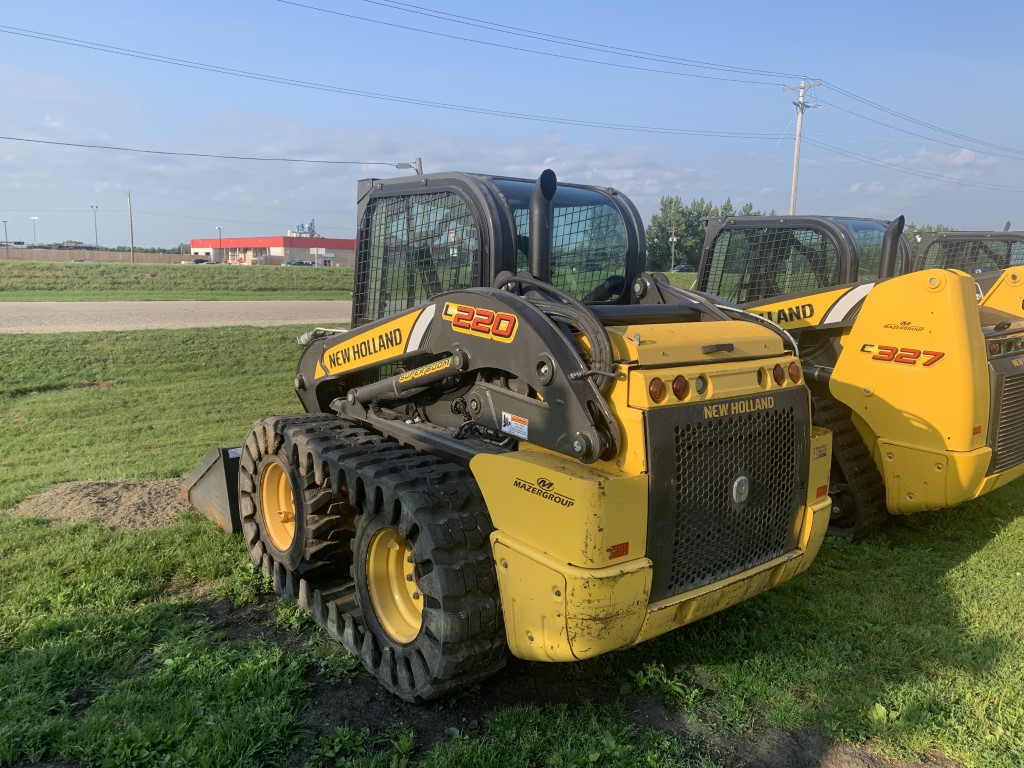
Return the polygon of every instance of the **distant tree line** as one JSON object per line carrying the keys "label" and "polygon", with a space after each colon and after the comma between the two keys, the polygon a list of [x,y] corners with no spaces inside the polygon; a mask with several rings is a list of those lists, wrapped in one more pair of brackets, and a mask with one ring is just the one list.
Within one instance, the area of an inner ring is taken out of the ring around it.
{"label": "distant tree line", "polygon": [[[653,271],[666,271],[677,265],[687,264],[695,268],[699,265],[704,239],[704,228],[701,222],[704,218],[749,215],[777,216],[774,210],[766,212],[754,209],[752,203],[745,203],[738,210],[729,198],[717,206],[703,198],[695,199],[684,205],[680,197],[666,196],[661,198],[659,213],[654,214],[646,231],[647,241],[647,268]],[[950,226],[929,224],[920,226],[908,222],[904,231],[913,252],[917,247],[917,235],[922,232],[941,231],[954,231]]]}
{"label": "distant tree line", "polygon": [[917,237],[918,233],[929,232],[956,231],[953,228],[943,225],[924,225],[919,227],[912,223],[906,223],[904,231],[904,236],[908,239],[912,253],[916,254],[918,246]]}
{"label": "distant tree line", "polygon": [[684,205],[680,197],[664,196],[661,200],[659,213],[653,215],[647,228],[648,268],[653,271],[667,271],[675,265],[688,264],[696,268],[699,262],[704,239],[704,229],[700,220],[710,217],[742,215],[775,215],[774,210],[766,213],[755,209],[750,202],[737,209],[729,197],[719,206],[701,198]]}
{"label": "distant tree line", "polygon": [[[107,246],[101,245],[97,247],[93,244],[70,240],[61,242],[31,244],[13,240],[8,243],[13,246],[21,246],[32,248],[55,250],[97,250],[115,252],[131,252],[130,246],[121,245],[117,246]],[[144,247],[136,246],[134,250],[138,253],[179,253],[188,254],[192,250],[189,243],[181,243],[172,247]],[[0,241],[1,246],[4,241]]]}
{"label": "distant tree line", "polygon": [[[180,253],[187,254],[191,252],[191,245],[187,243],[180,243],[179,245],[171,247],[140,247],[136,246],[134,250],[139,253]],[[117,252],[127,252],[132,249],[128,246],[121,246],[106,249]]]}

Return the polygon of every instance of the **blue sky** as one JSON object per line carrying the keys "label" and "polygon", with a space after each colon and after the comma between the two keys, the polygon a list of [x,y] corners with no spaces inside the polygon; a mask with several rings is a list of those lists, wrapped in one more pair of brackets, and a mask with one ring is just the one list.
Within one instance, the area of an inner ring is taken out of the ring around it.
{"label": "blue sky", "polygon": [[[1024,16],[1021,3],[823,3],[561,2],[473,3],[466,0],[338,0],[219,2],[8,2],[0,19],[0,136],[190,153],[346,161],[356,164],[254,162],[108,151],[0,139],[0,213],[11,239],[31,241],[34,215],[38,241],[94,240],[93,205],[101,245],[128,244],[127,190],[131,189],[137,246],[172,245],[195,238],[278,234],[314,217],[322,235],[354,236],[356,179],[412,172],[363,162],[402,163],[421,157],[426,172],[458,170],[533,177],[548,166],[564,181],[612,186],[630,196],[648,222],[664,194],[788,211],[792,173],[795,93],[781,90],[805,77],[827,83],[810,93],[801,159],[797,212],[870,216],[972,229],[1024,228],[1024,150],[1019,33]],[[110,53],[113,48],[271,77],[274,82]],[[410,103],[417,100],[483,111],[477,112]],[[281,80],[329,86],[329,90],[285,84]],[[682,58],[725,68],[683,66]]]}

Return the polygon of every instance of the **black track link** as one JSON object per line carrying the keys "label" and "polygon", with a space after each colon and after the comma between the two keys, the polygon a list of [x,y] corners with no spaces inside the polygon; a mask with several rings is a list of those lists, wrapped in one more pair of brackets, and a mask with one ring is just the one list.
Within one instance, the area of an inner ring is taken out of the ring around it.
{"label": "black track link", "polygon": [[833,501],[846,511],[835,517],[829,522],[828,535],[858,538],[879,530],[889,519],[884,481],[854,424],[848,407],[830,398],[814,397],[814,425],[829,429],[833,434],[830,492],[833,496]]}
{"label": "black track link", "polygon": [[[485,679],[504,666],[507,650],[495,571],[488,537],[492,528],[478,486],[467,470],[393,441],[355,423],[330,415],[309,415],[263,420],[276,439],[290,442],[294,463],[310,482],[304,490],[305,513],[313,520],[321,548],[314,553],[323,566],[300,574],[270,557],[257,536],[246,536],[254,563],[272,582],[276,593],[294,599],[315,621],[357,658],[387,689],[409,702],[425,701]],[[384,515],[402,531],[412,546],[417,566],[417,582],[424,596],[423,629],[415,642],[399,647],[368,627],[351,572],[354,514]],[[246,490],[239,481],[245,528]]]}

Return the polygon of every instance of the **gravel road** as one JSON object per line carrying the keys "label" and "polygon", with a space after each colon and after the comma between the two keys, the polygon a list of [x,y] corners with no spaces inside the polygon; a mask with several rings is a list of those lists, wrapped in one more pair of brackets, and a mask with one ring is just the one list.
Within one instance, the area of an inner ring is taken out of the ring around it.
{"label": "gravel road", "polygon": [[131,302],[111,301],[107,302],[0,302],[0,333],[38,333],[226,326],[235,325],[260,326],[299,324],[331,326],[350,322],[351,301],[147,301]]}

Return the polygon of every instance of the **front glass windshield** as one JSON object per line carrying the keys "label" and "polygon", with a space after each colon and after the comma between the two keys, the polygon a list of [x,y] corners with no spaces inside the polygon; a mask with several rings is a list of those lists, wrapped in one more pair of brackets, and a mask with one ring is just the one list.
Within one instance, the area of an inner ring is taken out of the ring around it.
{"label": "front glass windshield", "polygon": [[[601,302],[617,302],[626,288],[625,279],[627,256],[626,225],[606,194],[597,190],[559,186],[552,201],[553,215],[551,266],[552,285],[582,301]],[[506,199],[514,217],[517,237],[517,270],[527,270],[529,258],[529,200],[534,188],[534,182],[495,178],[495,183]]]}

